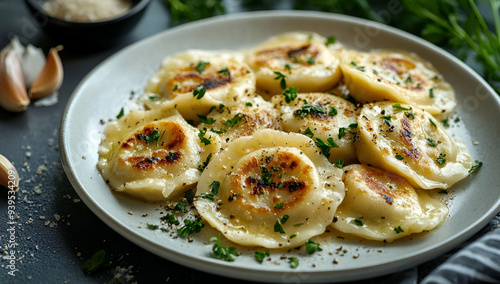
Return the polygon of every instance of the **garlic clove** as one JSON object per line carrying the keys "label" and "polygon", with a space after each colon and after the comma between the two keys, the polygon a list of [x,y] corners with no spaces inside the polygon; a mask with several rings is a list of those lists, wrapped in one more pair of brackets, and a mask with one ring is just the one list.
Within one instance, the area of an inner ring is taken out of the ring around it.
{"label": "garlic clove", "polygon": [[25,110],[30,102],[26,91],[24,79],[20,62],[16,52],[10,47],[6,47],[0,53],[0,106],[9,111],[18,112]]}
{"label": "garlic clove", "polygon": [[40,73],[46,62],[46,57],[41,48],[34,47],[33,45],[29,44],[25,47],[22,45],[17,36],[14,36],[11,41],[10,45],[16,52],[20,61],[26,88],[29,89],[36,78]]}
{"label": "garlic clove", "polygon": [[7,158],[2,155],[0,155],[0,186],[4,186],[4,187],[9,189],[15,191],[18,189],[19,185],[19,177],[18,173],[16,169],[13,165]]}
{"label": "garlic clove", "polygon": [[58,52],[62,50],[63,46],[60,45],[51,49],[48,54],[46,63],[38,76],[33,83],[29,92],[29,98],[36,99],[44,97],[53,93],[59,89],[62,83],[63,79],[63,67]]}

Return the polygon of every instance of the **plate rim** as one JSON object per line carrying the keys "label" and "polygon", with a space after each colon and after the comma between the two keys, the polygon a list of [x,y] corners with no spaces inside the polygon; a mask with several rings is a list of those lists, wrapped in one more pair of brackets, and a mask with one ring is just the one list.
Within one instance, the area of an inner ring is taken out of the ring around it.
{"label": "plate rim", "polygon": [[[326,276],[331,276],[333,272],[342,277],[341,281],[354,280],[383,275],[418,265],[445,253],[467,240],[487,224],[494,216],[500,212],[500,200],[480,220],[471,224],[466,228],[467,232],[453,237],[432,246],[424,252],[416,252],[413,257],[418,259],[411,263],[402,264],[395,260],[379,265],[371,266],[355,276],[349,277],[350,270],[359,270],[359,268],[345,269],[341,271],[334,270],[328,271],[277,271],[235,267],[225,262],[215,259],[194,257],[187,254],[182,254],[172,250],[167,253],[163,252],[164,248],[144,238],[105,212],[84,189],[77,176],[72,169],[67,147],[68,119],[68,114],[74,105],[73,103],[76,99],[88,80],[94,73],[121,54],[131,49],[138,48],[143,44],[168,35],[174,33],[195,28],[204,25],[227,21],[238,21],[243,19],[280,17],[285,18],[313,18],[347,22],[353,24],[366,26],[372,24],[376,25],[385,31],[431,47],[436,52],[457,64],[478,80],[488,93],[496,94],[489,84],[471,68],[457,58],[441,48],[418,37],[393,27],[368,20],[340,14],[314,11],[300,11],[277,10],[271,11],[246,12],[223,15],[188,23],[167,29],[124,47],[111,55],[93,68],[79,83],[75,88],[68,101],[63,112],[60,124],[59,145],[61,161],[65,172],[72,186],[89,209],[108,226],[116,232],[130,241],[148,251],[170,261],[186,266],[196,263],[196,267],[191,268],[222,276],[242,279],[257,272],[261,274],[255,281],[262,281],[277,280],[276,276],[282,276],[285,272],[291,275],[310,274],[314,276],[304,282],[314,280],[324,282]],[[243,275],[227,275],[227,269],[235,269]],[[390,265],[393,267],[388,270],[380,271],[382,267]],[[497,96],[493,96],[499,106],[500,100]],[[432,257],[424,256],[432,250]],[[336,282],[334,278],[327,281]]]}

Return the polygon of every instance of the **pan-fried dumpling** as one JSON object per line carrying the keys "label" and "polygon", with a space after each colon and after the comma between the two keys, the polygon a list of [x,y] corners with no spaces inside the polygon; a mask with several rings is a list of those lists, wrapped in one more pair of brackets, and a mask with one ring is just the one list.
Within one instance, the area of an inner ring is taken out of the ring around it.
{"label": "pan-fried dumpling", "polygon": [[466,146],[462,143],[451,139],[440,122],[427,112],[408,105],[391,102],[364,104],[358,119],[358,138],[355,143],[358,158],[361,163],[371,165],[399,175],[407,179],[411,185],[418,188],[429,189],[440,188],[445,189],[464,178],[468,176],[468,172],[472,165],[472,159],[468,153]]}
{"label": "pan-fried dumpling", "polygon": [[357,162],[356,152],[353,143],[355,139],[357,128],[357,116],[360,114],[355,105],[342,98],[332,95],[324,93],[299,93],[295,99],[291,100],[283,95],[276,95],[271,99],[275,107],[279,112],[281,122],[285,131],[300,133],[307,135],[317,142],[321,142],[328,143],[328,139],[333,139],[332,147],[326,155],[332,163],[343,161],[346,164]]}
{"label": "pan-fried dumpling", "polygon": [[335,221],[332,225],[337,230],[371,240],[384,241],[390,242],[408,235],[433,229],[442,223],[446,219],[448,212],[447,207],[439,201],[431,197],[426,191],[416,190],[403,178],[376,168],[358,164],[348,166],[344,168],[343,180],[346,190],[345,198],[337,210]]}
{"label": "pan-fried dumpling", "polygon": [[381,101],[392,101],[410,104],[427,111],[433,115],[448,114],[455,108],[456,102],[454,91],[450,84],[446,82],[441,74],[428,62],[414,54],[398,52],[380,51],[369,52],[345,51],[343,55],[341,67],[346,85],[355,99],[362,103]]}
{"label": "pan-fried dumpling", "polygon": [[214,133],[201,131],[190,125],[175,111],[152,110],[132,112],[115,121],[111,122],[106,126],[103,139],[99,149],[100,157],[98,167],[104,178],[114,190],[147,200],[160,201],[183,190],[197,182],[201,174],[199,168],[207,158],[209,154],[216,151],[220,146],[220,138]]}
{"label": "pan-fried dumpling", "polygon": [[327,39],[315,33],[297,32],[290,32],[273,37],[261,44],[249,50],[246,54],[245,60],[254,71],[259,92],[265,95],[272,95],[281,93],[285,88],[292,87],[299,88],[301,92],[319,92],[326,91],[333,87],[341,77],[341,72],[339,66],[340,60],[335,51],[326,47]]}
{"label": "pan-fried dumpling", "polygon": [[252,137],[242,137],[230,143],[224,151],[214,156],[200,178],[197,189],[197,198],[194,203],[201,217],[232,241],[239,244],[261,246],[268,248],[293,247],[303,244],[306,240],[324,232],[326,227],[332,222],[336,208],[344,197],[344,187],[341,181],[342,171],[331,164],[320,152],[312,140],[303,135],[267,129],[256,132]]}
{"label": "pan-fried dumpling", "polygon": [[223,148],[230,142],[242,136],[250,136],[257,131],[261,129],[271,129],[280,130],[281,126],[278,120],[278,115],[276,110],[271,103],[266,101],[261,97],[257,95],[247,96],[239,105],[231,107],[221,105],[217,107],[213,107],[207,116],[200,118],[201,122],[197,127],[203,130],[209,130],[218,133],[221,138]]}
{"label": "pan-fried dumpling", "polygon": [[184,53],[177,54],[164,60],[161,69],[149,80],[143,102],[150,108],[156,108],[175,107],[185,119],[197,121],[197,114],[206,115],[212,106],[238,102],[243,96],[255,94],[255,76],[239,54],[234,52],[212,52],[197,50],[191,50]]}

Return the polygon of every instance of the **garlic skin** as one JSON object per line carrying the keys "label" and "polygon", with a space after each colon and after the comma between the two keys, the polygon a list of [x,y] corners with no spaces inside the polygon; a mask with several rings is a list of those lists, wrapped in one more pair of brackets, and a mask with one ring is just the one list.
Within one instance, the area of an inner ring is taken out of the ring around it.
{"label": "garlic skin", "polygon": [[19,177],[18,173],[16,169],[13,165],[7,158],[0,154],[0,186],[4,186],[6,188],[10,190],[16,191],[19,187]]}
{"label": "garlic skin", "polygon": [[15,35],[11,41],[10,45],[16,52],[20,61],[26,88],[29,89],[34,81],[40,73],[46,62],[46,58],[44,53],[42,49],[29,44],[25,47],[22,45],[17,36]]}
{"label": "garlic skin", "polygon": [[59,89],[62,83],[63,79],[63,68],[61,60],[58,54],[58,52],[62,50],[63,46],[60,45],[53,48],[51,48],[47,57],[47,60],[43,68],[38,76],[33,83],[29,92],[29,97],[32,99],[36,99],[44,97],[53,93]]}
{"label": "garlic skin", "polygon": [[20,112],[26,109],[30,102],[25,87],[25,83],[19,58],[13,48],[8,46],[0,52],[0,106],[9,111],[16,112]]}

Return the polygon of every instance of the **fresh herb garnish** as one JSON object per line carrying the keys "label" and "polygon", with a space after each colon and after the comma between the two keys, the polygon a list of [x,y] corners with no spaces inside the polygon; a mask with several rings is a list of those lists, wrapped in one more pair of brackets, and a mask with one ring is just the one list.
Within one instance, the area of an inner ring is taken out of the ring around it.
{"label": "fresh herb garnish", "polygon": [[207,116],[197,114],[197,116],[199,119],[201,123],[208,124],[213,124],[217,121],[215,119],[211,118],[207,118]]}
{"label": "fresh herb garnish", "polygon": [[186,213],[190,210],[187,208],[189,205],[187,200],[184,200],[176,204],[173,210],[176,211],[180,211],[184,213]]}
{"label": "fresh herb garnish", "polygon": [[211,154],[210,152],[206,159],[202,164],[198,166],[198,170],[201,172],[205,171],[204,170],[208,165],[212,156],[212,152]]}
{"label": "fresh herb garnish", "polygon": [[292,68],[288,63],[284,65],[285,69],[288,69],[286,70],[291,71]]}
{"label": "fresh herb garnish", "polygon": [[90,273],[96,270],[101,267],[105,263],[106,257],[106,250],[102,249],[93,254],[93,255],[90,259],[86,260],[82,267],[82,268],[85,272]]}
{"label": "fresh herb garnish", "polygon": [[412,83],[412,77],[410,76],[408,76],[406,80],[405,81],[405,82],[407,85]]}
{"label": "fresh herb garnish", "polygon": [[291,257],[290,260],[290,266],[291,268],[295,268],[299,266],[299,259],[298,261],[297,257]]}
{"label": "fresh herb garnish", "polygon": [[327,37],[327,39],[325,43],[326,46],[328,46],[335,43],[336,41],[336,37],[334,36],[331,36]]}
{"label": "fresh herb garnish", "polygon": [[209,62],[205,62],[200,60],[196,66],[195,68],[197,71],[197,72],[201,74],[205,69],[206,67],[206,65],[210,64]]}
{"label": "fresh herb garnish", "polygon": [[396,159],[401,160],[405,159],[404,158],[402,155],[398,154],[394,157],[396,157]]}
{"label": "fresh herb garnish", "polygon": [[289,216],[288,215],[284,215],[281,219],[278,219],[274,225],[274,232],[279,232],[281,234],[285,234],[285,232],[282,226],[282,224],[286,223],[286,222],[289,218]]}
{"label": "fresh herb garnish", "polygon": [[331,116],[336,116],[338,113],[337,109],[334,107],[328,107],[328,115]]}
{"label": "fresh herb garnish", "polygon": [[361,220],[363,217],[359,217],[361,218],[356,218],[354,219],[354,223],[358,226],[363,226],[363,224]]}
{"label": "fresh herb garnish", "polygon": [[274,71],[274,74],[277,75],[274,79],[276,80],[280,80],[280,86],[282,90],[286,89],[286,75],[285,75],[282,73],[278,71]]}
{"label": "fresh herb garnish", "polygon": [[285,100],[288,104],[289,103],[297,98],[297,96],[298,88],[292,87],[289,88],[283,91],[283,96],[284,94]]}
{"label": "fresh herb garnish", "polygon": [[442,153],[440,153],[438,158],[436,160],[439,165],[444,165],[446,163],[446,159],[445,158],[446,154]]}
{"label": "fresh herb garnish", "polygon": [[246,115],[242,114],[238,113],[231,119],[224,122],[222,123],[225,125],[230,126],[228,127],[233,127],[240,122],[244,120],[245,116]]}
{"label": "fresh herb garnish", "polygon": [[[346,134],[346,132],[351,133],[349,134],[355,135],[356,133],[356,132],[351,130],[347,128],[341,127],[340,129],[339,127],[339,131],[338,138],[339,140],[343,138]],[[351,126],[350,124],[349,128]],[[357,125],[356,126],[357,128]]]}
{"label": "fresh herb garnish", "polygon": [[475,162],[476,164],[471,167],[469,171],[470,174],[471,172],[471,174],[475,172],[481,168],[483,164],[483,163],[477,160]]}
{"label": "fresh herb garnish", "polygon": [[365,68],[364,66],[360,66],[358,67],[357,63],[353,61],[351,61],[351,65],[353,66],[358,70],[362,72],[365,72]]}
{"label": "fresh herb garnish", "polygon": [[449,118],[447,118],[443,120],[442,121],[443,126],[448,128],[450,126],[449,123]]}
{"label": "fresh herb garnish", "polygon": [[146,226],[147,224],[148,229],[152,230],[156,230],[160,227],[157,225],[147,223]]}
{"label": "fresh herb garnish", "polygon": [[263,263],[264,259],[269,256],[270,256],[270,250],[266,250],[268,251],[255,251],[255,252],[254,256],[256,260],[260,263]]}
{"label": "fresh herb garnish", "polygon": [[435,98],[433,88],[430,88],[429,91],[429,97],[431,98]]}
{"label": "fresh herb garnish", "polygon": [[210,144],[211,144],[211,142],[209,138],[211,138],[211,136],[208,138],[207,138],[203,136],[207,133],[206,132],[205,130],[199,130],[198,136],[201,142],[206,146]]}
{"label": "fresh herb garnish", "polygon": [[405,115],[410,118],[415,119],[415,114],[414,116],[413,112],[407,111],[409,112],[405,112]]}
{"label": "fresh herb garnish", "polygon": [[303,134],[310,137],[311,138],[315,137],[314,136],[314,134],[310,128],[308,127],[304,132]]}
{"label": "fresh herb garnish", "polygon": [[118,119],[120,119],[124,114],[124,108],[122,107],[119,113],[116,117]]}
{"label": "fresh herb garnish", "polygon": [[178,229],[177,232],[181,237],[187,237],[191,234],[200,232],[201,230],[204,226],[205,225],[201,223],[202,219],[199,217],[195,220],[184,219],[184,226]]}
{"label": "fresh herb garnish", "polygon": [[403,110],[408,110],[410,109],[402,106],[401,105],[400,103],[396,103],[392,105],[393,108]]}
{"label": "fresh herb garnish", "polygon": [[203,193],[199,195],[202,198],[208,199],[212,201],[215,201],[215,197],[218,193],[220,185],[220,182],[218,181],[213,181],[209,186],[211,189],[210,193]]}
{"label": "fresh herb garnish", "polygon": [[388,125],[389,127],[390,125],[390,124],[392,117],[388,115],[386,116],[382,116],[379,118],[383,119],[384,123]]}
{"label": "fresh herb garnish", "polygon": [[226,261],[230,261],[230,262],[235,260],[236,259],[231,256],[239,256],[239,254],[236,250],[236,247],[234,247],[222,246],[220,236],[220,232],[217,237],[214,237],[210,238],[210,242],[215,242],[213,245],[212,250],[213,254],[218,258]]}
{"label": "fresh herb garnish", "polygon": [[221,73],[225,76],[227,76],[229,72],[228,69],[228,67],[224,67],[220,69],[217,73]]}
{"label": "fresh herb garnish", "polygon": [[397,226],[399,227],[395,227],[394,230],[397,234],[402,233],[405,231],[400,227],[402,226]]}
{"label": "fresh herb garnish", "polygon": [[344,159],[342,158],[338,158],[340,159],[337,159],[334,165],[338,168],[342,169],[340,168],[342,168],[344,163]]}
{"label": "fresh herb garnish", "polygon": [[202,97],[204,96],[206,91],[203,85],[200,85],[194,89],[193,92],[193,97],[196,97],[198,99],[204,98]]}
{"label": "fresh herb garnish", "polygon": [[327,142],[326,142],[319,138],[316,138],[316,143],[315,141],[316,146],[320,148],[322,153],[325,157],[329,158],[330,154],[330,149],[334,148],[339,147],[331,137],[327,139]]}
{"label": "fresh herb garnish", "polygon": [[161,219],[159,220],[166,221],[171,224],[178,225],[181,223],[176,219],[174,215],[170,213],[168,213],[168,214],[160,218]]}
{"label": "fresh herb garnish", "polygon": [[432,147],[436,147],[437,146],[436,142],[432,139],[431,138],[427,138],[428,145]]}
{"label": "fresh herb garnish", "polygon": [[308,57],[307,60],[308,64],[313,65],[316,63],[314,57],[312,56]]}
{"label": "fresh herb garnish", "polygon": [[153,101],[157,101],[161,98],[157,95],[152,95],[154,96],[149,96],[149,100]]}
{"label": "fresh herb garnish", "polygon": [[298,118],[303,118],[306,116],[311,114],[312,115],[318,116],[323,114],[324,116],[325,112],[325,111],[322,106],[318,105],[311,105],[304,101],[305,103],[300,110],[296,110],[294,113],[294,116]]}
{"label": "fresh herb garnish", "polygon": [[274,206],[276,209],[279,209],[283,207],[284,205],[284,203],[275,203]]}
{"label": "fresh herb garnish", "polygon": [[305,243],[305,249],[308,254],[312,254],[317,251],[322,251],[322,247],[321,249],[320,244],[310,240],[307,240]]}
{"label": "fresh herb garnish", "polygon": [[254,105],[250,102],[246,102],[245,105],[249,107],[252,107]]}
{"label": "fresh herb garnish", "polygon": [[437,128],[437,126],[435,122],[431,119],[429,119],[429,120],[431,124],[432,125]]}

